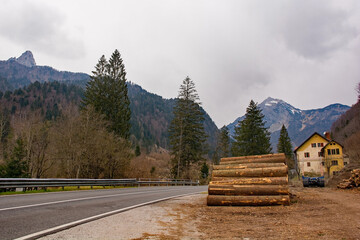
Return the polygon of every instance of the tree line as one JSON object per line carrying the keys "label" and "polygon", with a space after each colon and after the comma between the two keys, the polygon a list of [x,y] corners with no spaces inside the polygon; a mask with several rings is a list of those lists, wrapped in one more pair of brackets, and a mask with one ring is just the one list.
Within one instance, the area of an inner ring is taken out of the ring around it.
{"label": "tree line", "polygon": [[[0,100],[17,103],[10,109],[2,108],[0,115],[1,158],[0,167],[0,177],[33,177],[100,178],[117,178],[130,176],[129,164],[132,158],[141,154],[139,145],[132,144],[130,139],[131,119],[130,101],[128,96],[127,81],[125,67],[119,51],[115,50],[108,61],[103,54],[98,61],[83,94],[79,94],[77,90],[64,84],[54,83],[41,83],[36,82],[23,89],[17,90],[13,93],[7,92],[0,94]],[[179,94],[175,101],[172,113],[172,119],[168,130],[171,158],[170,167],[171,177],[180,178],[199,178],[206,179],[209,173],[209,160],[206,155],[209,151],[209,147],[206,143],[207,136],[204,129],[204,112],[193,80],[187,76],[180,85]],[[225,126],[220,130],[218,145],[214,154],[215,163],[220,157],[263,154],[271,153],[270,135],[265,126],[262,113],[255,102],[251,101],[246,111],[245,119],[239,123],[235,130],[234,140],[230,139],[228,130]],[[278,152],[284,152],[291,158],[291,144],[284,125],[279,139]],[[59,93],[65,93],[66,98],[58,98]]]}
{"label": "tree line", "polygon": [[[4,101],[18,101],[22,103],[21,99],[28,99],[28,106],[21,106],[12,113],[7,109],[1,109],[0,119],[1,133],[1,154],[0,177],[33,177],[38,178],[47,177],[86,178],[117,178],[126,176],[128,166],[133,155],[133,151],[129,142],[130,118],[129,100],[127,96],[126,74],[119,51],[115,50],[108,62],[104,56],[101,57],[86,88],[80,108],[76,101],[72,101],[66,97],[57,98],[59,89],[65,90],[67,85],[56,83],[45,83],[41,84],[37,82],[22,90],[18,90],[12,94],[4,93]],[[71,96],[71,94],[66,94],[62,96]]]}

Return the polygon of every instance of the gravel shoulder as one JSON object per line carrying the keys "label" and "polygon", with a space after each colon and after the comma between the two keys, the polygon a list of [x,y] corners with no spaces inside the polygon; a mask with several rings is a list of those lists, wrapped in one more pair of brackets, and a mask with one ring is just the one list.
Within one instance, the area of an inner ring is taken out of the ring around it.
{"label": "gravel shoulder", "polygon": [[118,214],[85,224],[45,237],[40,239],[132,239],[136,240],[151,239],[348,239],[360,239],[360,190],[339,190],[328,188],[309,188],[295,187],[291,189],[293,203],[289,206],[255,207],[207,207],[206,202],[207,194],[201,194],[177,198],[151,205],[142,207]]}

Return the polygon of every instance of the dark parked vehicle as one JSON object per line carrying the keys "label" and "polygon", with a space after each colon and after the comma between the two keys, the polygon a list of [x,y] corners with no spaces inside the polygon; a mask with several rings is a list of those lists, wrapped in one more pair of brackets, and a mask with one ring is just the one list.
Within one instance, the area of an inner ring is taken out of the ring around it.
{"label": "dark parked vehicle", "polygon": [[303,186],[306,187],[324,187],[325,185],[325,180],[324,176],[318,177],[308,177],[302,176]]}

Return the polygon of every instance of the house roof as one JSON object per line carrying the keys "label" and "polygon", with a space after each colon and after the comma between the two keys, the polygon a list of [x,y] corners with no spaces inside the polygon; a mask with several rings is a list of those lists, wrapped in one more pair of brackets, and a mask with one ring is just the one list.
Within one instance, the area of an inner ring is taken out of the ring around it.
{"label": "house roof", "polygon": [[294,150],[294,153],[297,153],[295,152],[303,146],[301,145],[303,145],[315,135],[317,135],[324,139],[324,140],[328,142],[326,145],[331,141],[327,139],[320,134],[316,132],[315,132],[309,137],[301,144]]}
{"label": "house roof", "polygon": [[334,140],[332,140],[328,142],[321,150],[322,151],[331,143],[335,143],[339,145],[343,148],[344,148],[342,144],[339,143]]}

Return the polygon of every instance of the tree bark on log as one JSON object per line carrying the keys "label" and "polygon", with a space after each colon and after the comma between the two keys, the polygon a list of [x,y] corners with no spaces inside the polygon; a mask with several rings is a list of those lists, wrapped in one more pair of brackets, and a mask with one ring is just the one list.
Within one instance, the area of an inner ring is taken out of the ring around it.
{"label": "tree bark on log", "polygon": [[285,164],[283,167],[279,167],[259,168],[237,169],[223,170],[214,170],[212,174],[213,177],[280,177],[287,176],[288,170],[287,166]]}
{"label": "tree bark on log", "polygon": [[207,200],[207,205],[210,206],[257,206],[278,205],[289,205],[290,203],[290,198],[288,195],[268,196],[230,196],[212,195],[208,195]]}
{"label": "tree bark on log", "polygon": [[211,182],[210,183],[210,184],[219,185],[287,185],[288,183],[288,178],[286,177],[273,177],[253,178],[235,178],[217,177],[213,177]]}
{"label": "tree bark on log", "polygon": [[289,193],[289,189],[287,185],[220,185],[210,184],[208,190],[208,194],[211,195],[239,195],[237,196],[244,195],[288,195]]}
{"label": "tree bark on log", "polygon": [[218,165],[214,165],[213,168],[214,170],[218,170],[235,169],[241,169],[254,168],[258,168],[275,167],[281,167],[286,165],[283,163],[244,163],[242,164],[236,164]]}
{"label": "tree bark on log", "polygon": [[285,158],[285,154],[283,153],[276,153],[278,154],[274,154],[258,155],[247,156],[231,157],[221,158],[221,162],[225,162],[232,161],[241,160],[258,159],[268,159]]}

